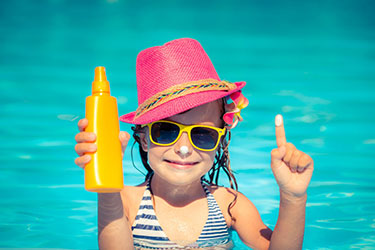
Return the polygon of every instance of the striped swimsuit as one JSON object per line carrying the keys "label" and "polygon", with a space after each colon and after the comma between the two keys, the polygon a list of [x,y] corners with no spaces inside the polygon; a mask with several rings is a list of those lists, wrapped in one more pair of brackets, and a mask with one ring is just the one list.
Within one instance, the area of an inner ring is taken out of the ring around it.
{"label": "striped swimsuit", "polygon": [[232,247],[231,235],[223,215],[215,199],[206,186],[202,183],[207,199],[209,211],[206,223],[197,241],[187,246],[181,246],[169,240],[167,236],[159,224],[153,207],[153,203],[151,199],[150,184],[150,179],[149,179],[135,220],[132,227],[134,246],[137,249],[172,249],[216,247],[215,249],[221,248],[220,245],[226,249]]}

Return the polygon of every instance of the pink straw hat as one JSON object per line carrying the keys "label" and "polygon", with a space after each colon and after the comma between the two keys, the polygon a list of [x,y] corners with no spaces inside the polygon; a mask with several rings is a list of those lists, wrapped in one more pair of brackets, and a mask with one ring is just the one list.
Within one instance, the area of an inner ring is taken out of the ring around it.
{"label": "pink straw hat", "polygon": [[237,82],[233,83],[220,80],[211,61],[198,41],[188,38],[184,38],[171,41],[161,46],[152,47],[140,52],[137,58],[136,70],[138,97],[138,107],[136,111],[121,116],[120,120],[127,123],[136,124],[145,124],[172,116],[203,104],[222,98],[240,90],[247,83],[243,82]]}

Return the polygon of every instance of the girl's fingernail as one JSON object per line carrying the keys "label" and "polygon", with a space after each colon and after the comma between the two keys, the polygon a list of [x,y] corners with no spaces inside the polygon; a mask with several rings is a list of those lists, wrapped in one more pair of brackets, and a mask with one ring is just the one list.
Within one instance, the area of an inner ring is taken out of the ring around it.
{"label": "girl's fingernail", "polygon": [[282,125],[282,117],[279,113],[275,118],[275,125],[278,127]]}

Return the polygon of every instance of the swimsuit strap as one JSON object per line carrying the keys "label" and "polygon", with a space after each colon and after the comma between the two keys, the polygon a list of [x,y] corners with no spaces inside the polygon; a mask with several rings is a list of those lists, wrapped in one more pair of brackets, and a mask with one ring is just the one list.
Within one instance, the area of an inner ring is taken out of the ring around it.
{"label": "swimsuit strap", "polygon": [[208,205],[209,212],[207,220],[199,238],[198,237],[197,243],[199,243],[200,247],[206,247],[228,244],[231,240],[231,236],[227,225],[224,217],[218,204],[213,195],[209,190],[207,186],[201,181],[202,186],[206,194]]}

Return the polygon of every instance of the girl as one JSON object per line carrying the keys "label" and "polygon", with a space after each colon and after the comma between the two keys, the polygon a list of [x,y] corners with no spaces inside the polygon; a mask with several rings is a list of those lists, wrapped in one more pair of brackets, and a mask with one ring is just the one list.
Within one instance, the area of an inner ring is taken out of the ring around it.
{"label": "girl", "polygon": [[[230,230],[235,230],[246,245],[255,249],[302,249],[305,217],[306,192],[313,170],[313,161],[310,156],[296,149],[294,145],[286,141],[282,116],[278,114],[275,119],[276,141],[277,147],[271,151],[271,168],[280,189],[280,204],[278,220],[273,232],[263,223],[259,214],[253,203],[237,190],[237,184],[231,170],[228,149],[231,131],[241,119],[240,110],[248,104],[239,90],[245,85],[244,81],[233,83],[220,80],[209,58],[199,43],[192,39],[178,39],[165,44],[142,51],[137,57],[137,69],[138,107],[136,111],[119,117],[121,121],[133,124],[133,136],[138,143],[143,164],[148,172],[145,182],[135,187],[127,186],[119,193],[98,193],[98,240],[100,249],[177,249],[204,248],[227,249],[233,248]],[[84,131],[88,123],[87,119],[81,119],[78,124],[80,132],[76,136],[77,144],[75,148],[79,156],[74,163],[83,168],[91,159],[87,153],[96,151],[95,134]],[[221,169],[225,172],[231,184],[231,188],[218,186],[218,178]],[[131,136],[127,132],[119,132],[123,153]]]}

